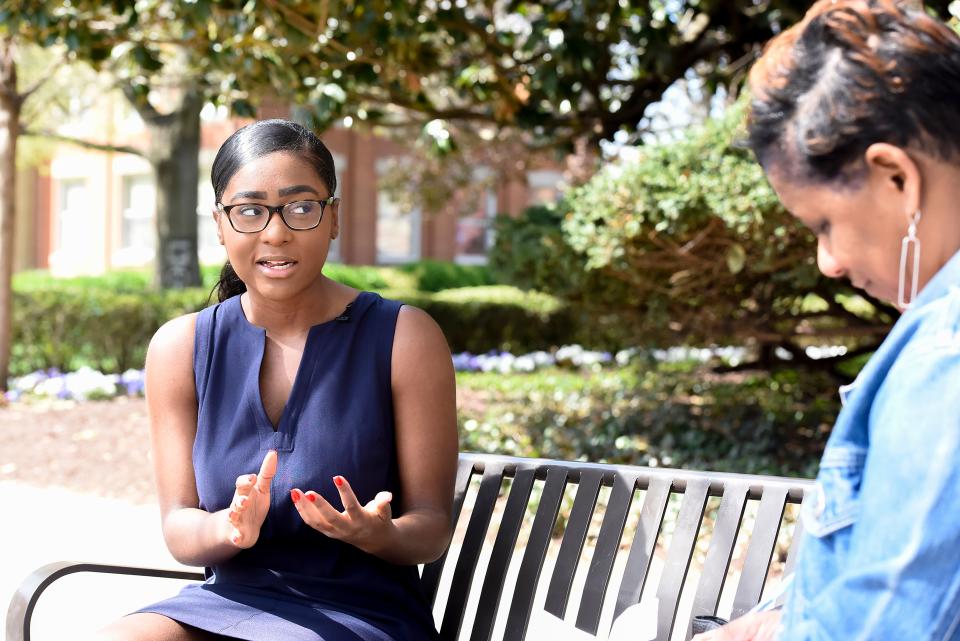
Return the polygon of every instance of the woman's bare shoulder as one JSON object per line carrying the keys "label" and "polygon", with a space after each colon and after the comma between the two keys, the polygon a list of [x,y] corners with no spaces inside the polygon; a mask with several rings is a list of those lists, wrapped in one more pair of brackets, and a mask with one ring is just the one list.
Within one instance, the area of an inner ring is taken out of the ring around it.
{"label": "woman's bare shoulder", "polygon": [[150,342],[147,353],[146,366],[148,377],[152,374],[162,373],[165,375],[192,373],[193,363],[194,337],[198,313],[190,313],[175,318],[168,321],[157,330]]}

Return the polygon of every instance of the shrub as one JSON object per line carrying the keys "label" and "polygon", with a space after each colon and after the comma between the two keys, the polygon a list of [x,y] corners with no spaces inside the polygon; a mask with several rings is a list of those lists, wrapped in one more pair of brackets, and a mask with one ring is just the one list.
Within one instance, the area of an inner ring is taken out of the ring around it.
{"label": "shrub", "polygon": [[[107,373],[142,367],[149,340],[158,327],[170,318],[206,307],[209,290],[203,288],[157,292],[141,290],[135,293],[109,290],[102,281],[74,282],[59,286],[43,286],[37,279],[14,295],[11,376],[20,376],[41,369],[56,368],[63,371],[72,371],[85,366]],[[486,352],[492,350],[507,350],[523,353],[577,341],[577,327],[563,305],[550,296],[525,292],[509,287],[484,287],[448,290],[434,294],[384,291],[384,295],[395,297],[424,309],[436,319],[454,351]],[[343,273],[356,275],[353,285],[365,277],[367,290],[379,282],[376,269],[358,270],[351,268]]]}
{"label": "shrub", "polygon": [[194,289],[156,293],[119,293],[93,288],[86,291],[72,288],[56,288],[15,293],[13,312],[13,340],[10,374],[16,376],[42,369],[55,368],[65,371],[72,371],[84,366],[107,372],[120,372],[130,368],[142,367],[149,339],[159,326],[172,317],[200,309],[205,305],[207,293],[201,289]]}
{"label": "shrub", "polygon": [[463,265],[445,261],[431,260],[423,260],[401,266],[400,271],[412,275],[415,280],[413,284],[416,290],[424,292],[438,292],[443,290],[468,287],[486,286],[496,284],[489,269],[482,265]]}
{"label": "shrub", "polygon": [[576,341],[580,331],[568,309],[551,296],[534,292],[524,292],[509,285],[452,289],[433,294],[426,293],[384,292],[384,296],[391,296],[422,309],[431,315],[441,327],[453,352],[466,351],[476,353],[499,350],[521,353],[551,348]]}
{"label": "shrub", "polygon": [[530,210],[517,221],[500,221],[492,263],[496,273],[511,283],[556,294],[627,344],[654,345],[697,344],[757,344],[766,366],[773,364],[774,347],[782,347],[794,356],[794,362],[805,361],[804,348],[812,344],[837,343],[866,347],[878,343],[897,314],[890,306],[854,291],[847,283],[823,277],[816,268],[814,238],[782,208],[751,153],[735,144],[743,112],[735,108],[725,120],[712,122],[675,142],[644,146],[638,161],[609,166],[586,184],[566,193],[565,200],[554,211]]}
{"label": "shrub", "polygon": [[523,375],[458,373],[459,420],[462,450],[494,452],[525,456],[782,475],[813,476],[819,456],[839,407],[832,381],[823,374],[781,369],[770,378],[764,374],[716,376],[701,366],[650,363],[639,368],[603,369],[592,372],[570,372],[554,369]]}

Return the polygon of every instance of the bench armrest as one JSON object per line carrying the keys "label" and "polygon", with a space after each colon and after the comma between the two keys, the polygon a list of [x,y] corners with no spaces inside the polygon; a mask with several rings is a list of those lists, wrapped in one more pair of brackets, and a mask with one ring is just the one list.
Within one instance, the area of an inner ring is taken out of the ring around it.
{"label": "bench armrest", "polygon": [[90,563],[68,562],[56,562],[42,567],[33,572],[19,585],[8,607],[6,622],[6,641],[30,641],[30,627],[33,611],[40,596],[54,581],[70,574],[85,572],[189,580],[204,580],[203,572],[183,570],[176,570]]}

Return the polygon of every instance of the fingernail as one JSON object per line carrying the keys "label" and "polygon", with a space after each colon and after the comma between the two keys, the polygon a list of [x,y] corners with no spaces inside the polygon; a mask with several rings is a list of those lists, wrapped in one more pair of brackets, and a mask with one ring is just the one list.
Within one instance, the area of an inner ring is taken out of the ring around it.
{"label": "fingernail", "polygon": [[292,489],[294,490],[291,490],[291,497],[294,503],[298,502],[301,498],[301,492],[296,489]]}
{"label": "fingernail", "polygon": [[252,483],[256,481],[257,480],[257,476],[254,474],[250,474],[248,477],[248,481]]}
{"label": "fingernail", "polygon": [[311,494],[307,494],[306,497],[311,503],[314,503],[316,500],[316,495]]}
{"label": "fingernail", "polygon": [[344,481],[343,477],[341,476],[334,476],[334,481],[337,487],[341,487],[343,485]]}

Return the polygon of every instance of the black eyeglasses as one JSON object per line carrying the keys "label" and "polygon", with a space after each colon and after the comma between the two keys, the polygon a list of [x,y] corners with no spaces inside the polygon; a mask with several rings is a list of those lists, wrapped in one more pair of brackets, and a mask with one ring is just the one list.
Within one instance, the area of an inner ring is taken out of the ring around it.
{"label": "black eyeglasses", "polygon": [[279,214],[284,224],[290,229],[296,231],[305,231],[318,227],[322,220],[323,214],[327,206],[338,206],[340,199],[333,197],[323,200],[302,200],[276,206],[248,203],[225,205],[217,202],[217,207],[226,215],[233,229],[241,233],[256,233],[264,230],[268,225],[273,214]]}

